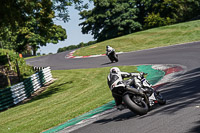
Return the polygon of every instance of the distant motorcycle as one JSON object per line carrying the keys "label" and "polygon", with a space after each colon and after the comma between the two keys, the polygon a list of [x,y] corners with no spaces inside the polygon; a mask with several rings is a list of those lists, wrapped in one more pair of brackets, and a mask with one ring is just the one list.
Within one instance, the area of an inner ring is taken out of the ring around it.
{"label": "distant motorcycle", "polygon": [[[127,107],[128,108],[133,112],[139,115],[143,115],[147,113],[151,107],[155,105],[155,104],[159,104],[162,105],[166,104],[166,101],[160,93],[153,88],[152,89],[152,85],[144,78],[142,78],[141,82],[142,86],[143,87],[139,90],[132,86],[132,89],[124,92],[122,95],[123,102],[124,102]],[[129,80],[127,80],[123,82],[125,82],[125,83]],[[131,80],[131,79],[132,78],[128,79]]]}
{"label": "distant motorcycle", "polygon": [[118,62],[118,56],[114,50],[109,50],[111,51],[108,51],[107,55],[111,62],[115,62],[113,61]]}

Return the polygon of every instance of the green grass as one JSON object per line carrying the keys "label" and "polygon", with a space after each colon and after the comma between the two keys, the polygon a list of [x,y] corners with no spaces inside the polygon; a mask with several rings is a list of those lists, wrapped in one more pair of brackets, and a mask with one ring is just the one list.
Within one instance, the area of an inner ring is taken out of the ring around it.
{"label": "green grass", "polygon": [[47,56],[45,55],[38,55],[36,56],[24,57],[23,56],[24,60],[35,58],[43,56]]}
{"label": "green grass", "polygon": [[[109,72],[110,67],[106,68],[86,69],[66,70],[62,70],[52,71],[53,77],[57,79],[48,89],[41,94],[30,101],[26,103],[12,108],[2,112],[0,112],[0,133],[38,133],[40,132],[58,125],[98,107],[112,100],[113,100],[111,93],[107,85],[106,79]],[[121,51],[125,52],[151,48],[156,47],[165,46],[182,43],[196,41],[200,41],[200,20],[157,28],[140,32],[98,43],[94,45],[83,48],[76,51],[75,55],[85,55],[100,54],[105,53],[105,46],[110,45],[114,47],[117,51]],[[136,72],[136,66],[123,66],[119,67],[124,71],[131,72]]]}
{"label": "green grass", "polygon": [[29,57],[24,57],[23,56],[24,60],[35,58],[39,57],[41,56],[31,56]]}
{"label": "green grass", "polygon": [[[107,84],[107,75],[109,72],[110,67],[105,68],[88,69],[68,70],[60,70],[52,71],[53,77],[57,79],[48,89],[41,94],[30,101],[26,103],[12,108],[0,113],[0,133],[6,133],[38,133],[45,130],[58,125],[67,121],[75,117],[85,113],[102,105],[112,100],[113,100],[112,96]],[[131,72],[136,72],[136,66],[123,66],[119,68],[124,71]]]}
{"label": "green grass", "polygon": [[106,45],[109,45],[115,48],[117,52],[125,52],[134,51],[152,48],[171,45],[184,43],[196,41],[200,41],[200,20],[196,20],[198,21],[192,21],[184,23],[181,23],[173,25],[156,28],[143,31],[135,33],[120,37],[105,41],[86,47],[77,50],[74,54],[76,56],[83,56],[90,55],[101,54],[105,53]]}

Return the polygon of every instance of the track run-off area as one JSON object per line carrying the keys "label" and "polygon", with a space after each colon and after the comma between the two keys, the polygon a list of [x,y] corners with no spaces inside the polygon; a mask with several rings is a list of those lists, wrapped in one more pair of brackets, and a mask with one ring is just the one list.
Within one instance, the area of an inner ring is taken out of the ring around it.
{"label": "track run-off area", "polygon": [[[59,126],[63,126],[61,130],[56,127],[59,130],[49,130],[49,132],[58,132],[89,133],[134,133],[199,133],[200,129],[200,42],[193,42],[191,43],[174,45],[172,46],[156,48],[119,54],[119,62],[115,63],[110,63],[109,59],[105,56],[90,57],[84,58],[65,58],[73,51],[68,51],[60,53],[27,60],[27,63],[33,66],[43,67],[50,66],[52,70],[57,70],[91,68],[131,65],[144,66],[152,66],[153,69],[163,71],[164,75],[155,85],[162,93],[167,100],[167,105],[157,107],[143,116],[136,115],[129,110],[118,111],[113,107],[113,101],[108,106],[112,105],[107,111],[99,112],[99,116],[97,115],[90,120],[78,121],[80,123],[75,127],[70,126],[70,128],[64,125]],[[145,68],[141,69],[145,71]]]}

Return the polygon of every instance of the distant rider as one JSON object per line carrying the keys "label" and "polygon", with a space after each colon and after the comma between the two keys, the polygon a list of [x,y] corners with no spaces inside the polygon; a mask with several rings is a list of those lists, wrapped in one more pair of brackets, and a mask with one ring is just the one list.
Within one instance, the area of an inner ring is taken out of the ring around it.
{"label": "distant rider", "polygon": [[115,53],[115,49],[108,45],[107,47],[106,45],[106,53],[107,57],[113,50]]}
{"label": "distant rider", "polygon": [[[121,96],[125,91],[130,89],[134,89],[139,92],[142,93],[140,88],[142,87],[141,84],[141,80],[143,77],[143,73],[133,73],[121,72],[119,68],[118,67],[114,67],[110,69],[110,72],[107,78],[108,85],[112,93],[112,95],[114,98],[117,108],[117,109],[121,110],[125,108],[124,104],[122,104],[122,96]],[[133,77],[133,79],[127,80],[126,83],[122,80],[125,78],[129,78],[127,77]],[[136,88],[131,87],[132,85]]]}

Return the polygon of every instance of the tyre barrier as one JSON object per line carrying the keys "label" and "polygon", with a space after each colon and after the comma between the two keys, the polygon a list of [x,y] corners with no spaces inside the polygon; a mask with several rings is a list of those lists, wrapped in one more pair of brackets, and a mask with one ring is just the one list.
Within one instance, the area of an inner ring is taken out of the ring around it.
{"label": "tyre barrier", "polygon": [[50,67],[46,67],[34,74],[28,78],[24,80],[24,81],[10,87],[3,89],[0,90],[0,111],[6,110],[7,109],[13,106],[14,106],[19,103],[28,98],[36,91],[42,87],[47,83],[51,81],[53,79],[52,76]]}
{"label": "tyre barrier", "polygon": [[46,67],[41,67],[33,66],[33,70],[38,72],[39,71],[45,68]]}

